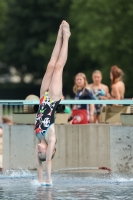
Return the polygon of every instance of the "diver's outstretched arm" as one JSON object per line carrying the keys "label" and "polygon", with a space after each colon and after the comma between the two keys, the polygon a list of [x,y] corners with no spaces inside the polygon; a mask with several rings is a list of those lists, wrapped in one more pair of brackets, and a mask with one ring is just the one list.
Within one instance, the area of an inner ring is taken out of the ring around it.
{"label": "diver's outstretched arm", "polygon": [[38,153],[38,151],[36,151],[36,160],[37,170],[39,182],[43,182],[43,167],[42,163],[39,158]]}
{"label": "diver's outstretched arm", "polygon": [[55,146],[56,140],[55,134],[55,130],[54,123],[50,128],[49,130],[48,143],[46,154],[46,177],[47,175],[46,180],[46,182],[50,182],[51,180],[51,168],[52,162],[51,157],[52,159],[53,151]]}

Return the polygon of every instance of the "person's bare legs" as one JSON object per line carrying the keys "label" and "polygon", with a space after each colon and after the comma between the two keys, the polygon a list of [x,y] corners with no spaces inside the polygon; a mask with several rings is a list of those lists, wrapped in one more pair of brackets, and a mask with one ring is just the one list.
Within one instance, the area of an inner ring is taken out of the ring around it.
{"label": "person's bare legs", "polygon": [[94,114],[94,123],[96,123],[97,119],[97,115]]}
{"label": "person's bare legs", "polygon": [[49,88],[49,87],[52,77],[54,69],[55,66],[59,56],[62,45],[62,35],[63,37],[62,30],[62,23],[64,22],[62,22],[59,28],[59,29],[55,45],[50,59],[49,63],[48,63],[46,71],[44,76],[42,82],[40,90],[40,97],[42,97]]}
{"label": "person's bare legs", "polygon": [[97,117],[98,123],[101,123],[101,115],[100,113]]}
{"label": "person's bare legs", "polygon": [[99,122],[97,123],[101,123],[101,114],[98,115],[98,116],[94,114],[94,123]]}
{"label": "person's bare legs", "polygon": [[[51,99],[55,101],[60,99],[62,96],[62,76],[63,68],[65,64],[67,59],[68,47],[68,41],[70,36],[69,25],[66,21],[63,21],[62,25],[63,35],[63,42],[59,56],[59,57],[54,69],[52,78],[49,89],[49,95]],[[49,129],[48,134],[48,146],[46,154],[46,171],[47,175],[46,182],[50,182],[51,180],[51,159],[55,143],[56,139],[55,134],[55,129],[53,124]]]}
{"label": "person's bare legs", "polygon": [[69,38],[71,34],[70,32],[69,25],[66,21],[63,21],[62,25],[63,37],[63,42],[59,56],[59,57],[54,69],[52,78],[49,89],[49,95],[52,100],[56,101],[60,99],[61,99],[62,95],[62,76],[63,68],[66,62],[68,53],[68,44]]}

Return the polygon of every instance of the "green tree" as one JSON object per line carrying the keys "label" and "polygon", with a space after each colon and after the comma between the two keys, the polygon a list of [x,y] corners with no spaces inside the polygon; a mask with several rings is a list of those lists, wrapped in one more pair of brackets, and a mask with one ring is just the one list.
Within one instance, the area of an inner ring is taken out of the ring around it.
{"label": "green tree", "polygon": [[[133,74],[133,69],[132,65],[133,61],[133,42],[132,38],[133,32],[133,1],[131,0],[127,1],[123,0],[114,0],[110,1],[104,0],[95,0],[97,1],[91,0],[87,1],[77,0],[72,0],[70,11],[70,16],[71,22],[74,27],[74,31],[77,43],[77,47],[80,55],[82,58],[86,57],[90,57],[90,59],[98,64],[97,67],[99,69],[103,72],[104,82],[109,85],[110,84],[109,75],[109,71],[111,66],[115,64],[122,68],[125,73],[126,92],[126,96],[132,96],[132,87],[130,79],[132,78],[130,74]],[[89,63],[88,64],[88,72],[93,71],[95,67]]]}
{"label": "green tree", "polygon": [[59,10],[58,5],[54,0],[27,0],[20,1],[14,0],[8,0],[8,7],[10,8],[8,11],[8,21],[5,27],[6,29],[6,41],[4,50],[1,54],[1,59],[10,65],[14,65],[19,71],[22,76],[27,72],[31,72],[35,78],[40,78],[40,76],[44,71],[44,67],[47,63],[54,43],[57,31],[61,21],[61,18]]}
{"label": "green tree", "polygon": [[[103,83],[110,85],[109,74],[110,67],[116,63],[125,72],[126,96],[132,96],[131,74],[133,73],[132,63],[133,59],[132,55],[133,51],[133,43],[132,39],[133,31],[133,0],[115,0],[110,1],[104,0],[59,0],[58,1],[52,0],[25,0],[21,1],[15,0],[2,0],[0,4],[1,13],[0,14],[2,22],[0,27],[3,32],[3,37],[0,36],[0,60],[10,65],[14,65],[19,72],[23,81],[23,78],[26,73],[32,73],[34,78],[33,83],[38,79],[42,77],[55,42],[56,36],[60,22],[64,19],[70,23],[72,35],[70,39],[69,48],[68,60],[64,70],[64,94],[72,94],[73,79],[76,73],[82,71],[87,75],[89,83],[91,80],[91,74],[93,70],[100,69],[103,73]],[[5,5],[5,10],[1,9],[1,5]]]}
{"label": "green tree", "polygon": [[4,47],[5,35],[4,27],[5,27],[6,20],[7,16],[7,12],[8,8],[7,1],[5,0],[1,0],[0,3],[0,51],[2,51]]}

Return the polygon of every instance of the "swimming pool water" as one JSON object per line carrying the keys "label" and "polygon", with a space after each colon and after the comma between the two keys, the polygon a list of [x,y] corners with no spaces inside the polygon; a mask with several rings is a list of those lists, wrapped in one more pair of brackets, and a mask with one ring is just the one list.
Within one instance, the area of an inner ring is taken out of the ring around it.
{"label": "swimming pool water", "polygon": [[[63,200],[67,199],[76,200],[118,200],[133,200],[133,175],[129,174],[117,174],[101,173],[79,172],[52,172],[52,178],[53,184],[51,187],[45,186],[40,186],[37,177],[37,171],[19,170],[14,171],[10,170],[4,173],[0,172],[0,199],[5,200],[11,199],[14,200],[46,200]],[[44,175],[44,180],[45,178],[45,172]]]}

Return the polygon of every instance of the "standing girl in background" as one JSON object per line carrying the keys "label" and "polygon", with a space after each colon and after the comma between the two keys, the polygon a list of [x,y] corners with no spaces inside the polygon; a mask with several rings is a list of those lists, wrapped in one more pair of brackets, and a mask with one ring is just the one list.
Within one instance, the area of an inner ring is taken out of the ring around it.
{"label": "standing girl in background", "polygon": [[[92,73],[92,77],[93,83],[92,83],[88,86],[91,88],[94,98],[98,100],[102,99],[103,100],[108,99],[109,93],[109,91],[108,86],[105,85],[101,83],[102,81],[102,75],[101,71],[97,70],[96,70]],[[101,114],[103,106],[102,104],[98,104],[96,105],[95,106],[94,121],[94,122],[98,121],[99,124],[101,120]]]}
{"label": "standing girl in background", "polygon": [[[75,77],[74,82],[73,91],[75,95],[75,99],[90,100],[94,100],[94,98],[90,89],[89,90],[87,79],[85,74],[83,73],[78,73]],[[87,110],[88,118],[88,122],[93,123],[94,121],[94,104],[86,105],[87,104],[82,104],[80,105],[76,105],[72,108],[75,109],[85,109]]]}
{"label": "standing girl in background", "polygon": [[123,81],[122,80],[123,75],[124,75],[123,71],[119,68],[117,67],[119,66],[112,66],[110,71],[111,87],[111,94],[109,98],[111,99],[115,99],[119,100],[124,99],[125,89],[125,85]]}

